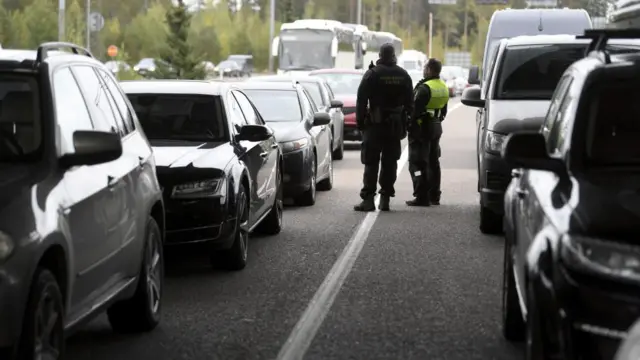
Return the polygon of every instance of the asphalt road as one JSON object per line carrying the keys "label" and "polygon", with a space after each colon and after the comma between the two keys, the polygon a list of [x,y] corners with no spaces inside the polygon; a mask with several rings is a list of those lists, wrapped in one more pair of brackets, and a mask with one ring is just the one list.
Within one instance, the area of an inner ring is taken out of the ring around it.
{"label": "asphalt road", "polygon": [[335,162],[335,185],[333,190],[319,194],[316,205],[304,208],[288,207],[285,212],[284,229],[279,236],[253,238],[249,250],[249,265],[242,272],[211,271],[206,258],[189,251],[168,257],[162,324],[153,333],[134,336],[114,335],[103,315],[68,339],[68,358],[74,360],[129,360],[296,359],[303,354],[305,359],[447,359],[522,359],[522,349],[506,343],[499,332],[503,239],[479,233],[474,150],[474,110],[461,106],[456,108],[457,100],[452,100],[442,143],[443,197],[441,207],[409,208],[403,204],[412,194],[408,169],[403,166],[397,184],[397,196],[392,201],[392,212],[367,215],[353,211],[361,184],[362,166],[359,161],[359,146],[349,146],[344,160]]}

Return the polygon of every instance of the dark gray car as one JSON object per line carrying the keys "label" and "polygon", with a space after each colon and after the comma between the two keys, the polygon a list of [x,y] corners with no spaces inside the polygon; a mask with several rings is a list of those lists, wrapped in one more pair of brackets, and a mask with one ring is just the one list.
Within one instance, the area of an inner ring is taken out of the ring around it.
{"label": "dark gray car", "polygon": [[[17,50],[0,50],[0,254],[0,359],[64,359],[64,337],[71,331],[106,309],[113,330],[120,332],[149,331],[159,324],[163,278],[163,260],[164,212],[161,191],[156,177],[153,153],[128,100],[110,72],[84,49],[66,43],[45,43],[37,51]],[[64,53],[47,57],[48,49],[71,48],[75,54]]]}

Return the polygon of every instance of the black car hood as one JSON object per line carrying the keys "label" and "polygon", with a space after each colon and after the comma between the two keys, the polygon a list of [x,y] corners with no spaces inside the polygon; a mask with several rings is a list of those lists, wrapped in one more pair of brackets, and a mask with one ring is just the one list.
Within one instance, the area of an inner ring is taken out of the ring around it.
{"label": "black car hood", "polygon": [[268,125],[274,132],[275,137],[278,142],[286,142],[298,140],[302,138],[308,137],[308,133],[305,127],[305,123],[301,121],[295,122],[296,121],[287,122],[281,121],[283,122],[269,122]]}
{"label": "black car hood", "polygon": [[503,134],[509,134],[516,131],[536,131],[540,129],[549,106],[550,101],[542,100],[491,100],[488,108],[489,110],[487,115],[489,116],[487,127],[488,130]]}
{"label": "black car hood", "polygon": [[571,205],[573,209],[570,221],[570,232],[577,233],[603,239],[627,239],[631,237],[636,243],[640,230],[640,189],[629,186],[620,186],[614,179],[604,180],[595,184],[592,180],[582,179],[572,182],[577,185],[578,202]]}
{"label": "black car hood", "polygon": [[182,143],[151,141],[156,162],[156,166],[168,168],[183,168],[187,167],[206,168],[224,170],[229,162],[236,156],[234,149],[228,142],[216,142],[198,143],[188,142]]}

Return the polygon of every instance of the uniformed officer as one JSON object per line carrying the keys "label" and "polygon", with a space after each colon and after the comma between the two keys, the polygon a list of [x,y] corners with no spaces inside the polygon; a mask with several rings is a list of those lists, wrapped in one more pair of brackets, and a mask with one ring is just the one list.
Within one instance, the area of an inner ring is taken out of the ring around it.
{"label": "uniformed officer", "polygon": [[385,44],[380,48],[379,61],[364,74],[358,90],[356,106],[356,118],[358,129],[362,132],[361,161],[364,165],[363,187],[360,193],[363,202],[353,207],[357,211],[375,211],[374,197],[376,193],[379,169],[380,173],[379,179],[381,195],[379,209],[383,211],[389,211],[390,197],[395,196],[394,184],[396,180],[397,162],[401,155],[401,140],[407,135],[407,117],[413,106],[412,79],[406,71],[397,65],[395,50],[391,44]]}
{"label": "uniformed officer", "polygon": [[410,206],[422,206],[439,205],[441,192],[440,188],[441,182],[441,172],[439,159],[441,154],[439,142],[443,132],[441,123],[447,114],[447,105],[449,98],[449,89],[445,82],[440,79],[440,74],[442,67],[441,62],[434,58],[430,58],[424,68],[424,79],[418,82],[414,90],[414,107],[409,126],[409,165],[414,191],[414,199],[406,202]]}

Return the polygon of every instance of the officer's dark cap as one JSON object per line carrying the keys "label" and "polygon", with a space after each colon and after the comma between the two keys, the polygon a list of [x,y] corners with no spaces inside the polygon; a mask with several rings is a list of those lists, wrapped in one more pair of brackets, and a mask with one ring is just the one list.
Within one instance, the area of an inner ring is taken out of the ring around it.
{"label": "officer's dark cap", "polygon": [[379,55],[380,59],[385,60],[395,60],[396,56],[395,53],[395,49],[391,43],[384,43],[380,48]]}

